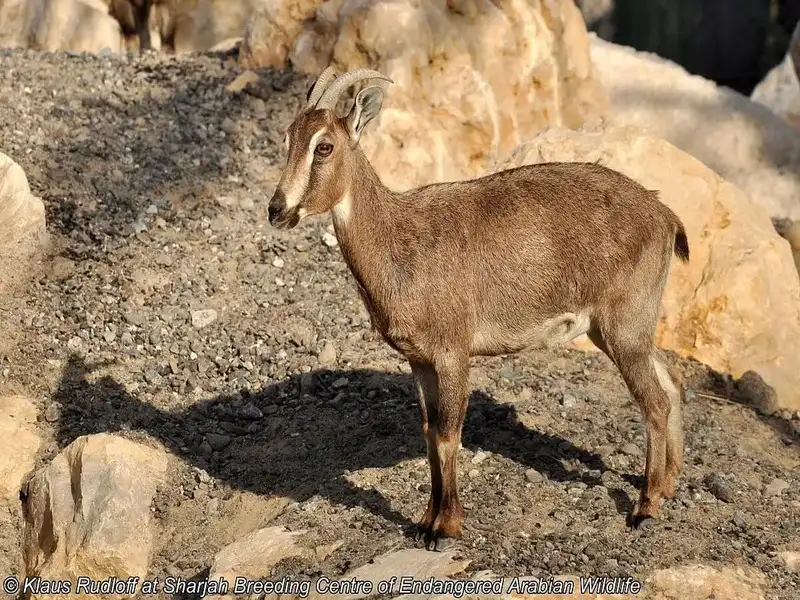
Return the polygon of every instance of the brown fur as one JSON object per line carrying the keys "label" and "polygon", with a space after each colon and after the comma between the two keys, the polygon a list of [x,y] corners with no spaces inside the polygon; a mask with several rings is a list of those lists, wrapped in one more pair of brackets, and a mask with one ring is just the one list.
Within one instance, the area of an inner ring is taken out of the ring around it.
{"label": "brown fur", "polygon": [[[526,166],[467,181],[435,184],[396,194],[384,187],[348,130],[347,122],[328,110],[306,110],[290,125],[288,165],[270,204],[270,220],[282,228],[295,226],[303,209],[309,215],[325,213],[349,198],[350,212],[334,210],[334,224],[341,249],[375,325],[387,342],[409,360],[418,386],[422,426],[428,447],[432,492],[419,528],[435,548],[443,538],[460,536],[464,511],[458,498],[457,453],[467,405],[470,356],[505,354],[566,341],[584,331],[614,361],[643,413],[647,430],[647,481],[634,515],[635,521],[657,514],[660,497],[672,495],[682,459],[678,395],[671,397],[657,374],[669,370],[653,343],[662,295],[673,251],[683,260],[688,260],[688,245],[681,221],[654,193],[616,171],[592,163],[555,163]],[[312,136],[323,126],[329,130],[317,143],[333,144],[331,156],[314,158],[300,204],[287,210],[284,193],[303,170]]]}

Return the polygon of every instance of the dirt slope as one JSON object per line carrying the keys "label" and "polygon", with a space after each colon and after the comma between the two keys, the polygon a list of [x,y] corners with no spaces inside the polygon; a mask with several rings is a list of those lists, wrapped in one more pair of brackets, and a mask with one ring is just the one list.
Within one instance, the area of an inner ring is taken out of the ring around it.
{"label": "dirt slope", "polygon": [[[161,440],[176,457],[174,483],[161,491],[154,508],[161,534],[152,574],[203,575],[217,550],[245,533],[270,522],[308,531],[302,542],[308,547],[344,542],[332,555],[283,561],[274,575],[338,575],[386,550],[414,545],[402,532],[425,508],[428,475],[412,382],[406,364],[373,334],[338,249],[323,242],[327,218],[314,219],[286,234],[269,228],[266,207],[283,159],[282,136],[310,82],[287,73],[265,72],[248,93],[236,95],[223,90],[238,72],[232,58],[98,57],[0,52],[0,149],[24,166],[34,192],[44,198],[55,247],[41,274],[31,282],[14,331],[16,345],[2,366],[5,386],[24,389],[41,401],[42,431],[52,442],[43,462],[80,434],[112,430]],[[461,486],[468,514],[462,553],[472,561],[469,570],[490,569],[500,574],[630,574],[641,578],[658,568],[688,563],[753,565],[768,575],[774,598],[790,599],[800,583],[779,564],[774,553],[796,548],[800,526],[799,421],[764,419],[744,406],[695,397],[685,406],[686,464],[677,499],[664,504],[664,520],[638,532],[624,525],[643,469],[643,426],[617,372],[605,357],[562,350],[474,361],[473,393],[461,454]],[[727,380],[689,361],[680,363],[692,387],[725,394]],[[336,364],[322,366],[317,354],[329,341],[336,350]],[[769,496],[765,489],[776,477],[790,484],[780,495]],[[6,539],[3,552],[17,551]]]}

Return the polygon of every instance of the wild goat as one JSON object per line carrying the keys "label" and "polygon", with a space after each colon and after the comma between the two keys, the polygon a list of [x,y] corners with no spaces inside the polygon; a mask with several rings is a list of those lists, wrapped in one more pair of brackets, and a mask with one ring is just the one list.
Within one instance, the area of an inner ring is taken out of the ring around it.
{"label": "wild goat", "polygon": [[564,343],[584,333],[614,361],[643,414],[647,433],[646,483],[631,516],[634,526],[657,514],[661,497],[674,497],[676,479],[682,469],[683,443],[680,415],[682,392],[653,341],[672,253],[688,262],[689,250],[684,227],[676,215],[658,199],[658,195],[614,170],[590,163],[549,163],[510,169],[473,180],[429,185],[399,193],[386,189],[359,147],[360,135],[382,107],[383,91],[377,84],[360,90],[347,117],[338,117],[334,110],[344,90],[364,79],[391,79],[374,70],[360,69],[337,78],[330,66],[309,90],[306,104],[286,132],[287,163],[269,205],[269,222],[280,229],[293,229],[302,218],[331,211],[338,242],[375,327],[390,345],[408,359],[416,384],[431,476],[431,496],[417,531],[427,547],[440,550],[460,535],[464,513],[457,489],[457,457],[468,400],[469,359],[473,356],[493,356]]}

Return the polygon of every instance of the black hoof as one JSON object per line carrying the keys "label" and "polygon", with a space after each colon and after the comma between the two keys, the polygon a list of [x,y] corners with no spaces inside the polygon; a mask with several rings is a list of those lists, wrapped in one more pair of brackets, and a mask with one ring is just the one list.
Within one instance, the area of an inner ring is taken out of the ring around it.
{"label": "black hoof", "polygon": [[455,538],[438,537],[432,541],[429,549],[435,552],[446,552],[447,550],[451,550],[456,547],[456,544],[458,544],[458,540]]}
{"label": "black hoof", "polygon": [[458,542],[457,538],[446,537],[432,533],[426,538],[425,548],[431,551],[443,552],[454,548]]}
{"label": "black hoof", "polygon": [[630,513],[628,520],[628,524],[631,529],[646,531],[652,529],[655,524],[656,524],[657,520],[651,516],[638,513]]}
{"label": "black hoof", "polygon": [[431,534],[431,528],[422,524],[414,524],[407,529],[406,533],[415,543],[423,542],[426,544]]}

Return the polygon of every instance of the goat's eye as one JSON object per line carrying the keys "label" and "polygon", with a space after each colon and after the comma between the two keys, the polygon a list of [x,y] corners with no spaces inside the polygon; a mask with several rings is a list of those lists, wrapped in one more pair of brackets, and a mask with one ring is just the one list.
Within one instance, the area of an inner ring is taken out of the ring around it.
{"label": "goat's eye", "polygon": [[317,156],[326,157],[330,155],[333,149],[333,145],[329,143],[321,143],[316,146],[314,151]]}

